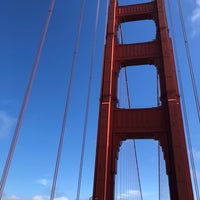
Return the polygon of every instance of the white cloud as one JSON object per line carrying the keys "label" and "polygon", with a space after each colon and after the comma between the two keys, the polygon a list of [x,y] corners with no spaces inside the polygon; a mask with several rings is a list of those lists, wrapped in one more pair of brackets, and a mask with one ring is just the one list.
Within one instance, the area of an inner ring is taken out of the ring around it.
{"label": "white cloud", "polygon": [[193,12],[191,18],[191,20],[193,23],[199,20],[200,18],[200,6],[196,7],[196,8]]}
{"label": "white cloud", "polygon": [[190,18],[192,29],[192,35],[193,37],[199,34],[200,32],[200,0],[196,0],[195,3],[196,4],[194,9]]}
{"label": "white cloud", "polygon": [[[34,196],[33,196],[31,200],[42,200],[49,199],[49,197],[40,195],[36,195]],[[68,198],[64,196],[62,196],[54,198],[54,200],[70,200]],[[7,200],[7,199],[6,198],[6,200]],[[10,200],[10,199],[9,198],[9,200]],[[18,200],[18,199],[17,198],[17,200]]]}
{"label": "white cloud", "polygon": [[63,196],[59,197],[53,199],[55,200],[68,200],[68,198],[66,197]]}
{"label": "white cloud", "polygon": [[122,193],[121,195],[117,197],[117,200],[130,199],[136,198],[136,199],[140,197],[140,192],[137,190],[129,190],[125,193]]}
{"label": "white cloud", "polygon": [[12,195],[6,198],[4,199],[7,200],[20,200],[20,198],[15,195]]}
{"label": "white cloud", "polygon": [[196,3],[199,7],[200,5],[200,0],[196,0]]}
{"label": "white cloud", "polygon": [[8,135],[9,135],[12,130],[13,127],[16,121],[16,119],[10,116],[4,111],[0,111],[0,138],[4,137]]}
{"label": "white cloud", "polygon": [[47,179],[39,179],[37,182],[42,185],[45,186],[47,186],[49,182]]}
{"label": "white cloud", "polygon": [[[47,197],[40,195],[36,195],[32,197],[31,200],[42,200],[49,199],[49,197],[45,196]],[[21,198],[15,195],[13,195],[3,198],[3,200],[21,200]],[[54,198],[54,200],[70,200],[68,198],[64,196],[62,196]]]}
{"label": "white cloud", "polygon": [[200,151],[198,151],[194,149],[193,148],[193,153],[195,161],[196,160],[200,160]]}
{"label": "white cloud", "polygon": [[40,195],[35,195],[37,196],[32,197],[32,200],[44,200],[44,197]]}
{"label": "white cloud", "polygon": [[196,157],[199,161],[200,159],[200,151],[196,151]]}

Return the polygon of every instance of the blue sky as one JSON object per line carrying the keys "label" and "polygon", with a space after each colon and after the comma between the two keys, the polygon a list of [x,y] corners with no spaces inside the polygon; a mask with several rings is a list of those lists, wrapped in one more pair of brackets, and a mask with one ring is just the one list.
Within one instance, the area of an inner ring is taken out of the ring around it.
{"label": "blue sky", "polygon": [[[62,120],[67,92],[69,77],[80,10],[81,0],[67,1],[57,0],[50,24],[30,97],[13,160],[6,184],[3,200],[45,200],[49,198]],[[51,0],[0,0],[0,7],[0,100],[0,174],[2,172],[27,84],[34,61]],[[95,18],[96,5],[97,1],[91,0],[86,0],[85,10],[76,64],[65,138],[64,142],[55,200],[74,200],[76,196],[79,160],[80,160],[81,142],[83,131],[87,87],[91,57],[92,41]],[[81,194],[81,200],[86,200],[91,196],[93,180],[98,113],[102,63],[106,9],[106,1],[103,0],[100,7],[100,19],[98,29],[93,78],[87,135]],[[191,135],[198,180],[200,185],[200,127],[197,117],[192,89],[181,30],[176,1],[170,2],[173,9],[172,13],[175,27],[175,34],[180,64]],[[198,89],[200,88],[199,73],[200,75],[199,60],[200,30],[200,0],[183,0],[182,4],[195,75]],[[157,198],[152,191],[156,190],[156,156],[149,156],[147,153],[156,154],[156,142],[138,141],[138,155],[142,185],[144,191],[143,198],[149,200]],[[137,68],[133,71],[128,69],[130,83],[132,103],[133,107],[155,106],[156,97],[154,88],[150,89],[148,84],[144,84],[150,72],[154,78],[148,80],[155,84],[155,70],[144,66],[141,70]],[[154,39],[155,30],[153,24],[149,22],[144,22],[146,28],[154,33],[146,36],[143,23],[123,25],[125,43]],[[145,2],[140,0],[120,0],[120,4],[127,4]],[[123,194],[127,196],[137,195],[137,191],[129,190]],[[121,97],[120,102],[122,106],[125,100]],[[148,182],[154,180],[150,188]],[[147,170],[153,172],[147,174]],[[138,76],[143,77],[138,80]]]}

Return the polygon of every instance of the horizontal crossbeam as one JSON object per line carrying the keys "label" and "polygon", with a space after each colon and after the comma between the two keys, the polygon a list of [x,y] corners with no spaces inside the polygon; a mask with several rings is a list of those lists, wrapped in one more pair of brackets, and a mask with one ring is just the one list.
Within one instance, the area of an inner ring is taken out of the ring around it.
{"label": "horizontal crossbeam", "polygon": [[117,8],[117,17],[120,23],[128,22],[131,21],[142,20],[149,19],[153,19],[156,12],[155,3],[153,2],[148,2],[150,3],[136,4],[137,5],[119,6]]}
{"label": "horizontal crossbeam", "polygon": [[113,113],[113,134],[120,136],[122,140],[131,139],[159,139],[159,134],[163,133],[167,131],[165,116],[163,107],[154,107],[156,108],[135,109],[115,109]]}
{"label": "horizontal crossbeam", "polygon": [[147,64],[151,64],[155,65],[157,59],[160,59],[160,48],[159,43],[156,39],[155,41],[142,43],[132,44],[120,44],[116,46],[116,60],[120,63],[122,67],[125,66],[140,65]]}

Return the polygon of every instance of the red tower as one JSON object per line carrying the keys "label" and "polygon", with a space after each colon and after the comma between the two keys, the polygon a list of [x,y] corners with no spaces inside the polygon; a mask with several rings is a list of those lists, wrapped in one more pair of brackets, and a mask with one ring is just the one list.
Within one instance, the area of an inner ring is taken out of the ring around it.
{"label": "red tower", "polygon": [[[175,66],[171,40],[169,36],[165,9],[163,0],[156,0],[151,2],[140,4],[124,6],[119,6],[117,0],[110,0],[108,19],[107,33],[104,58],[102,83],[100,104],[96,159],[93,195],[93,200],[113,200],[117,159],[120,144],[123,140],[130,139],[153,139],[158,140],[162,148],[166,162],[167,173],[169,180],[170,194],[171,200],[193,200],[193,194],[186,148],[184,132],[179,95],[176,77]],[[156,66],[159,75],[161,95],[161,105],[153,108],[131,109],[123,109],[117,108],[117,86],[119,71],[124,66],[144,65],[148,64]],[[147,19],[154,20],[156,25],[156,39],[149,42],[123,45],[118,43],[117,33],[120,23],[139,20],[145,20]]]}

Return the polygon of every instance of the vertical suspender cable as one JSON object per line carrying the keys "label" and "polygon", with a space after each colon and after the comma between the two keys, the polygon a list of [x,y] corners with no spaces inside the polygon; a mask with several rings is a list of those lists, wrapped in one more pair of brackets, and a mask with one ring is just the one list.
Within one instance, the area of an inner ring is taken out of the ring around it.
{"label": "vertical suspender cable", "polygon": [[160,83],[159,85],[160,81],[158,70],[157,71],[157,106],[160,106],[161,105],[160,98]]}
{"label": "vertical suspender cable", "polygon": [[[139,187],[141,200],[143,200],[142,190],[140,178],[139,169],[138,160],[137,155],[136,144],[135,140],[133,140],[134,148],[134,153],[136,162],[137,172],[137,176],[139,184]],[[126,67],[124,68],[125,70],[125,74],[126,88],[128,100],[128,107],[131,108],[130,97],[129,89],[128,84],[128,78],[127,74]],[[123,45],[124,41],[123,43],[123,37],[121,23],[120,25],[120,30],[121,42]]]}
{"label": "vertical suspender cable", "polygon": [[133,141],[134,147],[134,151],[136,162],[137,172],[137,176],[139,184],[139,187],[141,200],[143,200],[142,190],[140,176],[139,170],[139,166],[137,156],[136,143],[134,139]]}
{"label": "vertical suspender cable", "polygon": [[190,74],[192,82],[193,89],[195,100],[197,110],[199,121],[200,123],[200,104],[198,95],[198,91],[197,90],[195,78],[193,68],[192,61],[190,53],[190,49],[189,48],[187,35],[185,26],[184,21],[183,15],[182,8],[180,1],[181,0],[177,0],[179,11],[179,15],[181,20],[182,30],[184,38],[185,44],[184,42],[187,55],[188,62],[189,66]]}
{"label": "vertical suspender cable", "polygon": [[95,49],[96,47],[97,31],[98,24],[99,14],[100,0],[97,1],[96,15],[94,31],[93,41],[92,50],[91,60],[90,69],[90,73],[88,86],[88,90],[86,106],[85,117],[84,126],[82,142],[81,156],[79,170],[78,182],[77,193],[76,200],[79,200],[80,198],[81,183],[82,179],[83,164],[84,158],[85,148],[86,136],[87,132],[88,118],[89,111],[90,99],[91,94],[92,78],[94,65]]}
{"label": "vertical suspender cable", "polygon": [[129,109],[131,106],[130,99],[130,95],[128,83],[128,79],[127,72],[126,68],[124,68],[125,79],[126,85],[126,90],[128,101],[128,105]]}
{"label": "vertical suspender cable", "polygon": [[[130,100],[130,95],[128,83],[128,79],[126,67],[125,65],[124,69],[124,73],[126,86],[126,90],[128,101],[128,106],[130,109],[131,105]],[[121,39],[120,37],[121,41],[122,45],[124,42],[123,43],[123,38],[122,27],[120,23],[120,35]]]}
{"label": "vertical suspender cable", "polygon": [[55,166],[54,173],[53,181],[51,191],[50,200],[52,200],[54,199],[56,186],[57,180],[58,172],[62,150],[63,143],[65,132],[66,125],[68,113],[69,104],[71,93],[73,79],[75,67],[76,62],[77,58],[77,53],[80,37],[82,24],[84,11],[85,1],[86,0],[82,0],[81,10],[80,15],[78,27],[74,49],[73,58],[70,75],[70,79],[68,89],[66,101],[65,108],[62,125],[60,136],[59,144],[57,154],[56,162]]}
{"label": "vertical suspender cable", "polygon": [[161,200],[161,177],[160,179],[161,175],[161,167],[160,162],[161,164],[160,153],[160,146],[158,141],[158,200]]}
{"label": "vertical suspender cable", "polygon": [[14,134],[9,151],[4,169],[1,179],[0,186],[0,199],[2,199],[3,192],[8,173],[12,160],[17,142],[17,141],[22,123],[26,109],[28,102],[30,94],[35,76],[37,69],[43,46],[48,28],[51,17],[55,2],[55,0],[52,0],[50,6],[48,14],[44,28],[41,39],[39,45],[35,60],[32,71],[29,81],[24,98],[21,109],[18,119]]}
{"label": "vertical suspender cable", "polygon": [[[160,152],[161,148],[159,142],[158,143],[158,200],[161,200],[161,156]],[[157,106],[160,106],[160,94],[159,79],[159,74],[157,69]]]}
{"label": "vertical suspender cable", "polygon": [[123,181],[122,170],[123,172],[122,167],[123,169],[122,165],[123,167],[122,163],[123,165],[122,159],[123,157],[121,153],[120,155],[120,160],[119,158],[120,162],[120,172],[119,183],[120,181],[119,188],[120,186],[119,193],[119,197],[120,197],[123,191],[123,183],[122,185]]}
{"label": "vertical suspender cable", "polygon": [[169,0],[166,2],[168,2],[169,12],[170,20],[172,28],[172,36],[174,45],[175,57],[178,74],[178,79],[181,93],[182,97],[181,99],[183,112],[184,119],[185,125],[186,130],[187,142],[189,149],[190,161],[192,169],[192,171],[195,187],[196,196],[197,200],[200,200],[200,197],[198,184],[196,172],[195,166],[193,153],[192,149],[192,145],[191,141],[189,125],[188,120],[186,109],[185,99],[183,90],[181,74],[180,73],[180,67],[177,50],[177,47],[175,39],[173,22],[171,12],[171,8]]}

